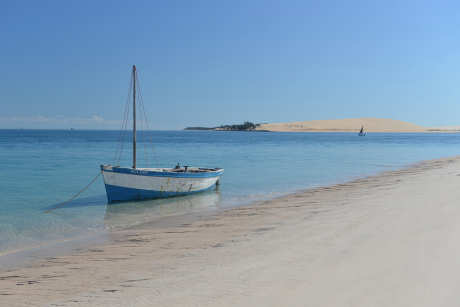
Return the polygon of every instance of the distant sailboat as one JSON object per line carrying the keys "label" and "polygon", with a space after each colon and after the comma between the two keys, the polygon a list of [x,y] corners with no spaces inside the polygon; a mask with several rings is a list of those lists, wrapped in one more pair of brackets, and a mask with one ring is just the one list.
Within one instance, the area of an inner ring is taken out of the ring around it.
{"label": "distant sailboat", "polygon": [[359,133],[359,136],[364,136],[367,134],[364,132],[364,128],[362,125]]}
{"label": "distant sailboat", "polygon": [[101,165],[101,169],[105,185],[107,196],[109,203],[122,201],[151,199],[156,198],[162,198],[181,195],[185,195],[200,192],[211,188],[219,182],[220,177],[224,171],[222,168],[208,168],[192,167],[186,166],[182,167],[178,165],[173,168],[140,168],[136,167],[136,85],[137,75],[136,68],[133,64],[132,72],[133,108],[133,146],[132,167],[124,167],[108,165]]}

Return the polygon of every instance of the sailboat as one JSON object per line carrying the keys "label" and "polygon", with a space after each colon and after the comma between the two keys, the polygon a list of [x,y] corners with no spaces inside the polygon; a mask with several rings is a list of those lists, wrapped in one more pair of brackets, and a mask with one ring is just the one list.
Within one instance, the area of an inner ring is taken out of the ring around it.
{"label": "sailboat", "polygon": [[214,186],[219,184],[219,181],[224,171],[222,168],[210,168],[183,166],[177,165],[173,168],[139,168],[136,164],[136,86],[137,76],[136,65],[132,66],[132,90],[133,94],[132,99],[133,120],[132,167],[113,166],[109,164],[105,165],[101,165],[101,169],[105,186],[107,197],[109,203],[133,200],[141,200],[186,195],[204,191],[210,189]]}
{"label": "sailboat", "polygon": [[360,131],[358,135],[360,136],[364,136],[367,134],[364,132],[364,128],[362,125]]}

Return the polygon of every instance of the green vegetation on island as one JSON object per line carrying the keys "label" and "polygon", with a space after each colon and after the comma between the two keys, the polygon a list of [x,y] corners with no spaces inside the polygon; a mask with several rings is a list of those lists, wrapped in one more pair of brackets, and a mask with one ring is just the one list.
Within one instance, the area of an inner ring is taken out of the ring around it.
{"label": "green vegetation on island", "polygon": [[256,128],[260,126],[262,124],[256,124],[247,121],[242,124],[227,125],[223,125],[216,127],[187,127],[183,130],[206,130],[225,131],[256,131]]}

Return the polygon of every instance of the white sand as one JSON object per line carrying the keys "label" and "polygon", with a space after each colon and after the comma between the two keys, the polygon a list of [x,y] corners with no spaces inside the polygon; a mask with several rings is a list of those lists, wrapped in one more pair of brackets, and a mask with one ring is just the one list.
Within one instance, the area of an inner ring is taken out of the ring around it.
{"label": "white sand", "polygon": [[377,118],[351,118],[347,119],[325,120],[315,120],[298,122],[282,123],[274,123],[262,124],[257,130],[263,130],[283,132],[345,132],[358,132],[363,125],[366,132],[422,132],[427,131],[427,128],[410,123],[398,120]]}
{"label": "white sand", "polygon": [[344,184],[311,190],[255,205],[229,210],[196,222],[178,227],[153,229],[147,225],[142,229],[113,234],[114,242],[86,252],[42,261],[29,267],[0,273],[0,306],[7,306],[287,306],[459,306],[460,283],[460,157],[423,163],[405,170],[390,172]]}

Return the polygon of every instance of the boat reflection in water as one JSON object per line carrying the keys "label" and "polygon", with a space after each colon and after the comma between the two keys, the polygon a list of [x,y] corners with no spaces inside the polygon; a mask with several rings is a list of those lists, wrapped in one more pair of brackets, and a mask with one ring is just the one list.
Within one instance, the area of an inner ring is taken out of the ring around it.
{"label": "boat reflection in water", "polygon": [[192,195],[142,201],[125,202],[107,205],[104,220],[105,227],[110,230],[124,229],[139,226],[146,224],[158,223],[170,217],[189,215],[215,210],[219,208],[220,192],[213,190]]}

